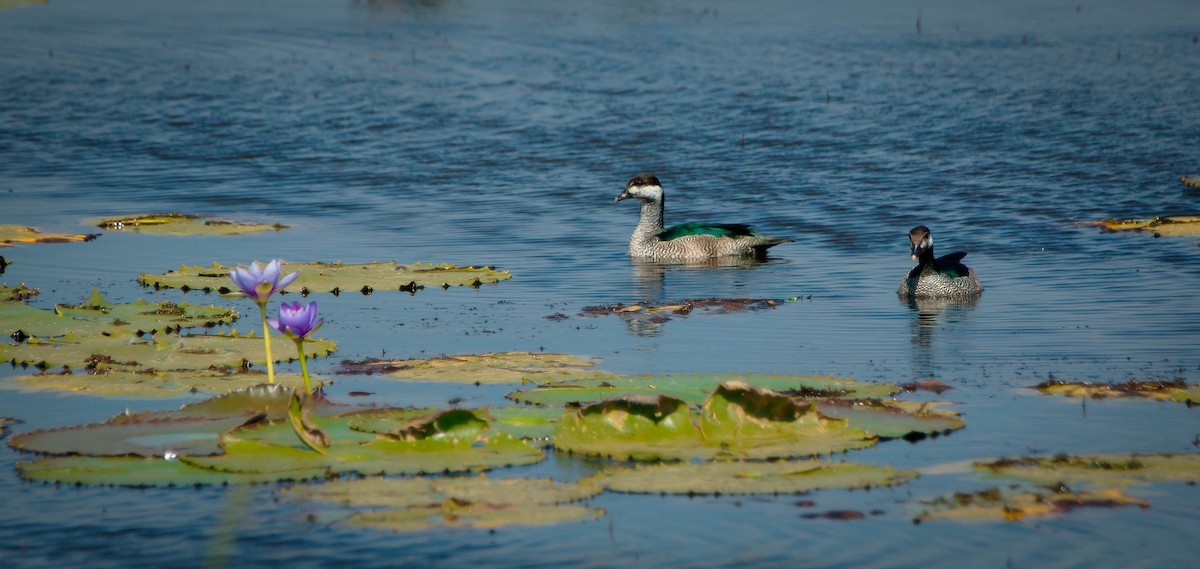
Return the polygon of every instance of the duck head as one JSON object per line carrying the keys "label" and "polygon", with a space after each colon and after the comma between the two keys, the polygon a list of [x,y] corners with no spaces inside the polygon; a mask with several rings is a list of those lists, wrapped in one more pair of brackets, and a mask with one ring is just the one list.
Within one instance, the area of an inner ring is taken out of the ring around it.
{"label": "duck head", "polygon": [[909,232],[909,236],[911,248],[911,259],[915,261],[924,258],[933,258],[933,239],[929,229],[925,226],[921,225],[914,228]]}
{"label": "duck head", "polygon": [[644,202],[653,202],[662,200],[663,192],[660,182],[653,174],[640,174],[631,178],[626,184],[623,192],[613,200],[617,202],[627,199],[636,198]]}

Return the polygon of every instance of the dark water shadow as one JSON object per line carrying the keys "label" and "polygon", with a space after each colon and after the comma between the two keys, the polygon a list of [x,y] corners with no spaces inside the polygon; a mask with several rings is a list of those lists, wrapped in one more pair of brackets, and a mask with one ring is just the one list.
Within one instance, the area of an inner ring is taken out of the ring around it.
{"label": "dark water shadow", "polygon": [[898,297],[913,313],[911,324],[911,343],[913,350],[912,372],[913,380],[918,381],[937,378],[934,352],[938,342],[937,333],[940,325],[956,322],[957,317],[974,310],[979,299],[979,296],[968,298],[910,298]]}

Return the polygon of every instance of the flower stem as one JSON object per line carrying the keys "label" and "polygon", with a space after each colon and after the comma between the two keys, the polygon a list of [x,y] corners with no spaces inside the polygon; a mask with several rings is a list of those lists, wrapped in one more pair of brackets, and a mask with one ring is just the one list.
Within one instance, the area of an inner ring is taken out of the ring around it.
{"label": "flower stem", "polygon": [[303,347],[303,339],[298,337],[295,341],[299,357],[303,380],[306,394],[311,394],[312,392],[309,375],[306,364],[306,356]]}
{"label": "flower stem", "polygon": [[263,325],[263,337],[265,346],[266,364],[269,384],[274,384],[273,358],[272,357],[270,342],[270,336],[265,303],[259,304]]}

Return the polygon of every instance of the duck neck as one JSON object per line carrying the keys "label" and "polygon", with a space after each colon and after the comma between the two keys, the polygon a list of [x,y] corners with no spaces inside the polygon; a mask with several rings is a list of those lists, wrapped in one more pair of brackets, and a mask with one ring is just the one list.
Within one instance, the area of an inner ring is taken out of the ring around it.
{"label": "duck neck", "polygon": [[631,243],[639,243],[652,242],[657,240],[657,235],[664,230],[664,209],[662,201],[643,201],[642,204],[639,222],[631,238]]}
{"label": "duck neck", "polygon": [[923,249],[918,257],[918,268],[922,269],[933,268],[935,263],[935,256],[932,247]]}

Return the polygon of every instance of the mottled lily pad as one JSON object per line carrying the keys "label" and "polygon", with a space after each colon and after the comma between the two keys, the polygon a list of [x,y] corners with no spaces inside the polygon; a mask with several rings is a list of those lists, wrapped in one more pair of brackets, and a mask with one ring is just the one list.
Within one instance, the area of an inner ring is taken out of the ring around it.
{"label": "mottled lily pad", "polygon": [[[86,335],[68,334],[59,338],[31,338],[19,345],[0,344],[0,360],[46,368],[64,366],[76,369],[95,367],[98,360],[111,367],[131,371],[160,370],[200,370],[212,367],[239,367],[246,361],[259,365],[265,365],[265,352],[263,341],[252,333],[243,336],[237,333],[204,335],[138,335],[133,332],[122,331],[106,335]],[[303,343],[309,357],[326,356],[334,351],[336,344],[331,340],[313,339]],[[287,355],[287,351],[276,350],[273,355]]]}
{"label": "mottled lily pad", "polygon": [[493,480],[483,476],[460,477],[371,478],[333,481],[325,484],[300,486],[283,490],[283,494],[303,499],[356,507],[370,506],[400,508],[438,506],[450,499],[462,504],[502,506],[521,505],[549,505],[581,501],[593,497],[602,490],[599,486],[584,484],[562,484],[549,479],[510,478]]}
{"label": "mottled lily pad", "polygon": [[1196,188],[1200,188],[1200,174],[1189,175],[1181,176],[1180,180],[1186,185]]}
{"label": "mottled lily pad", "polygon": [[610,378],[542,383],[537,388],[510,393],[506,396],[518,402],[553,405],[594,402],[623,395],[665,395],[682,400],[690,404],[701,404],[719,384],[731,381],[739,381],[799,398],[841,398],[886,397],[900,390],[896,385],[861,382],[853,379],[822,376],[740,374],[706,374],[700,375],[621,376]]}
{"label": "mottled lily pad", "polygon": [[584,379],[611,379],[616,375],[591,369],[596,363],[595,359],[553,353],[503,352],[497,353],[445,356],[425,359],[369,360],[356,362],[344,361],[337,369],[338,374],[380,374],[399,379],[487,384],[533,381],[548,382]]}
{"label": "mottled lily pad", "polygon": [[35,243],[58,243],[90,241],[96,238],[99,234],[81,234],[41,233],[36,228],[14,225],[0,225],[0,247],[9,247],[14,243],[30,244]]}
{"label": "mottled lily pad", "polygon": [[153,303],[142,300],[125,304],[113,304],[93,289],[91,296],[78,305],[59,304],[52,310],[35,309],[20,302],[0,302],[0,332],[7,336],[17,335],[25,337],[50,338],[71,334],[80,335],[124,332],[140,332],[144,334],[168,333],[198,327],[211,328],[232,323],[240,317],[239,313],[229,307],[206,306],[165,301]]}
{"label": "mottled lily pad", "polygon": [[1109,231],[1141,231],[1153,233],[1155,237],[1164,236],[1195,236],[1200,235],[1200,215],[1176,215],[1149,218],[1129,219],[1107,219],[1100,221],[1082,223],[1083,225],[1100,227]]}
{"label": "mottled lily pad", "polygon": [[0,302],[22,302],[31,298],[40,293],[39,289],[30,288],[22,284],[11,287],[4,285],[0,285]]}
{"label": "mottled lily pad", "polygon": [[1068,382],[1057,380],[1048,380],[1034,387],[1045,394],[1096,399],[1123,398],[1148,398],[1158,400],[1181,402],[1191,405],[1200,404],[1200,385],[1189,385],[1184,379],[1171,380],[1131,380],[1121,383],[1104,383]]}
{"label": "mottled lily pad", "polygon": [[1020,521],[1027,518],[1040,518],[1058,515],[1080,507],[1106,507],[1111,508],[1134,505],[1144,509],[1150,506],[1148,502],[1128,496],[1116,489],[1076,492],[1060,488],[1035,491],[1005,491],[998,488],[994,488],[972,493],[956,493],[948,497],[941,497],[926,503],[928,509],[917,516],[914,521],[946,520],[968,522]]}
{"label": "mottled lily pad", "polygon": [[699,494],[776,494],[799,493],[822,489],[848,489],[898,485],[918,476],[915,471],[901,471],[889,466],[877,466],[843,462],[806,460],[802,461],[752,462],[733,461],[695,464],[687,463],[642,465],[631,468],[607,470],[582,481],[618,492],[635,493]]}
{"label": "mottled lily pad", "polygon": [[636,395],[626,396],[566,411],[557,425],[554,436],[555,448],[574,453],[637,460],[665,460],[751,458],[758,459],[803,457],[861,448],[874,444],[875,437],[849,426],[846,421],[822,416],[812,404],[800,404],[788,396],[730,381],[716,388],[696,414],[682,400],[663,395],[654,396]]}
{"label": "mottled lily pad", "polygon": [[892,400],[868,399],[827,399],[816,402],[817,408],[824,416],[848,420],[851,426],[885,439],[902,438],[911,441],[920,440],[930,436],[940,436],[962,428],[965,424],[958,413],[941,408],[949,403],[941,402],[922,403]]}
{"label": "mottled lily pad", "polygon": [[626,319],[648,319],[656,321],[665,321],[673,317],[683,317],[693,314],[725,314],[774,308],[783,302],[775,299],[761,299],[739,298],[732,299],[706,298],[657,303],[648,301],[630,305],[620,303],[612,305],[590,306],[582,308],[581,316],[595,317],[609,315],[616,315]]}
{"label": "mottled lily pad", "polygon": [[[222,393],[268,382],[265,371],[226,367],[199,370],[165,371],[154,370],[138,371],[105,368],[102,364],[98,370],[84,370],[73,372],[49,372],[13,377],[13,383],[0,385],[0,389],[14,389],[24,391],[58,391],[84,393],[91,395],[118,397],[176,397],[191,393]],[[277,370],[275,377],[276,385],[289,388],[302,387],[304,383],[301,374],[281,373]]]}
{"label": "mottled lily pad", "polygon": [[1004,458],[993,461],[975,463],[976,470],[991,476],[1016,479],[1036,484],[1049,485],[1064,483],[1070,485],[1086,484],[1098,487],[1117,487],[1135,484],[1162,482],[1200,482],[1200,454],[1174,454],[1088,455],[1073,456],[1061,454],[1051,457],[1025,457],[1013,459]]}
{"label": "mottled lily pad", "polygon": [[69,456],[65,457],[45,458],[16,463],[18,473],[24,480],[80,485],[103,485],[135,487],[240,484],[275,482],[282,478],[277,474],[251,474],[223,472],[192,467],[176,459],[129,457],[110,457]]}
{"label": "mottled lily pad", "polygon": [[288,226],[277,224],[259,224],[227,221],[219,218],[179,213],[159,213],[155,214],[141,214],[119,217],[113,217],[95,220],[91,223],[105,230],[118,231],[128,231],[152,234],[175,235],[235,235],[274,230],[282,230]]}
{"label": "mottled lily pad", "polygon": [[512,526],[543,526],[578,521],[594,520],[603,515],[604,511],[579,505],[564,504],[556,505],[510,505],[502,506],[467,504],[459,503],[453,500],[448,500],[441,505],[417,508],[393,509],[358,513],[344,520],[347,525],[398,532],[409,532],[422,531],[436,527],[483,529],[493,529]]}
{"label": "mottled lily pad", "polygon": [[[479,286],[512,278],[510,273],[484,266],[460,267],[444,264],[416,263],[398,266],[395,262],[382,262],[363,264],[353,264],[312,262],[308,263],[285,263],[282,270],[285,274],[296,271],[301,274],[287,289],[293,292],[361,292],[365,294],[378,290],[404,290],[411,291],[428,286]],[[146,286],[192,290],[216,291],[225,294],[231,291],[230,271],[234,268],[215,263],[208,267],[183,265],[178,271],[171,271],[161,275],[139,274],[139,282]]]}

